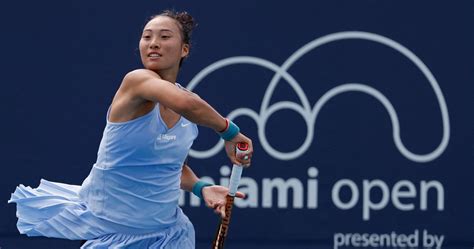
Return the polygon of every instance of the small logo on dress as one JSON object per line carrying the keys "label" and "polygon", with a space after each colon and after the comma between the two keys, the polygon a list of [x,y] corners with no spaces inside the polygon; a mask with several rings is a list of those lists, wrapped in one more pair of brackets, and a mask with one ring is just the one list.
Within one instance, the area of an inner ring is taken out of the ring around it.
{"label": "small logo on dress", "polygon": [[186,123],[181,123],[181,127],[185,127],[191,124],[190,122]]}
{"label": "small logo on dress", "polygon": [[171,141],[175,141],[176,139],[176,135],[160,134],[157,138],[158,141],[164,141],[168,142]]}

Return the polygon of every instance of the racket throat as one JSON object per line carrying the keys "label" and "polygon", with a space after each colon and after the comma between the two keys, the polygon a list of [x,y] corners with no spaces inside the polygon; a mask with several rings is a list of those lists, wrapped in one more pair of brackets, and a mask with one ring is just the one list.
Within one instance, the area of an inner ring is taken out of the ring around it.
{"label": "racket throat", "polygon": [[221,220],[218,227],[215,239],[212,245],[212,249],[223,249],[225,240],[228,233],[232,209],[234,200],[233,196],[228,195],[226,198],[225,215],[225,217],[221,219]]}

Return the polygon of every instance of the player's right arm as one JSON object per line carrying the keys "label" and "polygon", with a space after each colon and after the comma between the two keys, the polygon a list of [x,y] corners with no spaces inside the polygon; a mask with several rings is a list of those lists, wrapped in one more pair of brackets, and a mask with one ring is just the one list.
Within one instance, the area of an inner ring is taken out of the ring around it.
{"label": "player's right arm", "polygon": [[122,85],[127,88],[133,99],[134,98],[139,98],[147,101],[158,102],[162,105],[185,117],[192,122],[208,127],[216,131],[224,130],[226,125],[225,119],[206,102],[197,95],[188,91],[184,91],[173,84],[160,78],[160,76],[151,70],[143,69],[139,69],[128,73],[124,78]]}
{"label": "player's right arm", "polygon": [[[158,102],[184,117],[194,123],[211,128],[218,133],[226,128],[226,121],[218,112],[196,94],[183,90],[167,81],[163,80],[160,76],[151,70],[143,69],[137,69],[127,74],[124,78],[121,88],[125,89],[131,94],[131,98],[137,98],[146,101]],[[235,157],[235,144],[240,142],[249,144],[249,154],[251,158],[253,151],[253,146],[251,140],[241,133],[240,133],[229,142],[226,142],[226,151],[232,163],[236,163],[248,165],[251,161],[241,159]]]}

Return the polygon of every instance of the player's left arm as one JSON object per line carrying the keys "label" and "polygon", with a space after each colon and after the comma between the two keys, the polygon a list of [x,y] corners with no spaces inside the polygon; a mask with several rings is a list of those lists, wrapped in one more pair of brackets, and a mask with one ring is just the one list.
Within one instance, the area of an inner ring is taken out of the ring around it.
{"label": "player's left arm", "polygon": [[193,187],[199,179],[192,170],[187,164],[187,160],[186,160],[182,168],[181,181],[180,185],[181,189],[186,190],[184,191],[192,192]]}
{"label": "player's left arm", "polygon": [[[202,195],[204,200],[207,207],[213,209],[215,213],[221,215],[223,218],[225,215],[225,209],[226,197],[228,193],[228,189],[229,188],[217,185],[207,186],[202,189]],[[186,191],[192,192],[194,184],[200,180],[193,171],[187,164],[187,159],[182,168],[181,183],[180,188]],[[237,192],[235,197],[241,198],[245,198],[245,194],[241,192]]]}

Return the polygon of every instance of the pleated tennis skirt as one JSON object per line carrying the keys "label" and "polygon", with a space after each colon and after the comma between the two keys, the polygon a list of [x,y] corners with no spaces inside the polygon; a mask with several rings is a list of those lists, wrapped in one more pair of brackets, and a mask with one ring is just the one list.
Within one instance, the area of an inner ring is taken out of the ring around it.
{"label": "pleated tennis skirt", "polygon": [[118,224],[98,217],[89,210],[86,204],[81,201],[78,194],[81,186],[47,181],[42,179],[37,189],[22,185],[18,186],[8,202],[17,204],[17,227],[21,234],[29,236],[41,236],[74,240],[88,240],[81,248],[169,248],[190,249],[195,248],[195,232],[192,224],[179,207],[178,220],[174,225],[156,231],[146,230],[137,230],[137,228],[128,227],[124,224]]}

